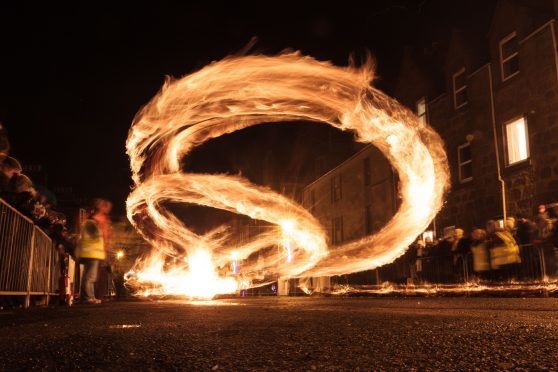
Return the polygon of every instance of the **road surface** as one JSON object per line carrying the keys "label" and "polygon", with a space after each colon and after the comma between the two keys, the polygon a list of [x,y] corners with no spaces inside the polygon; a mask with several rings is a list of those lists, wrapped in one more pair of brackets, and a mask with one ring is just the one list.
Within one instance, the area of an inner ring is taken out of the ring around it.
{"label": "road surface", "polygon": [[272,297],[199,302],[177,301],[153,302],[112,302],[100,305],[77,305],[71,308],[36,308],[28,310],[0,311],[0,370],[25,370],[33,368],[50,370],[314,370],[364,369],[399,370],[469,370],[558,369],[558,299],[554,298],[318,298],[278,298]]}

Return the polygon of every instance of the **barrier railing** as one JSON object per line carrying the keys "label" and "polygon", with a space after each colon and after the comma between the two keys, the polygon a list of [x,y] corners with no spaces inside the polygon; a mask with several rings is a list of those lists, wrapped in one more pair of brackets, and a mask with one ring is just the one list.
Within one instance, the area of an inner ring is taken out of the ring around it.
{"label": "barrier railing", "polygon": [[417,278],[421,281],[429,283],[448,283],[465,281],[466,272],[467,274],[466,262],[461,255],[455,256],[461,260],[456,259],[453,255],[451,256],[429,256],[417,257]]}
{"label": "barrier railing", "polygon": [[479,278],[494,281],[513,279],[525,281],[546,281],[549,274],[556,275],[556,264],[549,261],[555,261],[555,256],[550,260],[545,257],[554,255],[555,248],[550,245],[538,245],[528,244],[520,246],[520,251],[521,263],[501,269],[496,269],[492,268],[482,272],[475,272],[473,265],[473,257],[472,253],[454,255],[450,256],[433,256],[417,257],[417,265],[420,269],[417,270],[417,276],[421,281],[429,283],[453,283],[468,282],[474,278]]}
{"label": "barrier railing", "polygon": [[31,296],[44,296],[47,304],[50,296],[55,295],[58,288],[58,282],[59,268],[58,264],[59,258],[52,241],[42,230],[34,225],[33,221],[26,217],[0,198],[0,296],[25,296],[25,307],[29,307]]}

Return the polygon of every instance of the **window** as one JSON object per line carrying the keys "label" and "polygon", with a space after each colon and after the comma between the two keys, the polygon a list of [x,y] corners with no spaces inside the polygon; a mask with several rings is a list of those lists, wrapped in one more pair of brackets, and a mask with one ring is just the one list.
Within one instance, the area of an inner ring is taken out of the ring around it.
{"label": "window", "polygon": [[332,202],[336,202],[342,199],[342,185],[341,174],[338,175],[335,175],[331,180],[331,198]]}
{"label": "window", "polygon": [[458,160],[459,176],[459,180],[461,183],[466,182],[472,180],[473,176],[472,167],[472,162],[471,147],[470,143],[466,143],[458,146]]}
{"label": "window", "polygon": [[371,185],[371,171],[370,158],[368,157],[364,159],[363,164],[363,170],[364,186],[368,186]]}
{"label": "window", "polygon": [[365,229],[365,234],[368,235],[372,233],[373,231],[372,209],[371,205],[367,205],[369,206],[366,206],[364,211]]}
{"label": "window", "polygon": [[467,104],[467,88],[466,81],[465,68],[461,68],[460,70],[456,72],[453,76],[453,84],[454,108],[457,109]]}
{"label": "window", "polygon": [[420,123],[425,124],[426,124],[426,102],[424,97],[423,96],[416,104],[416,113],[419,118]]}
{"label": "window", "polygon": [[518,73],[519,73],[519,62],[518,43],[517,36],[515,31],[500,41],[499,47],[501,75],[502,81],[505,81]]}
{"label": "window", "polygon": [[343,240],[343,220],[342,216],[338,216],[340,217],[333,218],[332,221],[332,229],[331,240],[333,244],[340,244]]}
{"label": "window", "polygon": [[509,166],[525,160],[529,158],[528,133],[527,128],[527,124],[524,118],[520,118],[518,119],[506,124],[507,158]]}

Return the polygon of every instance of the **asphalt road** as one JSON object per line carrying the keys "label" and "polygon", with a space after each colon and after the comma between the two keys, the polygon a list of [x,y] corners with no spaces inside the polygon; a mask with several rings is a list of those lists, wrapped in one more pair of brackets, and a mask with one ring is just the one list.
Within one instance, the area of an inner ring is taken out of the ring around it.
{"label": "asphalt road", "polygon": [[558,370],[558,298],[310,298],[251,298],[205,302],[170,301],[162,302],[113,302],[100,305],[77,305],[71,308],[37,308],[28,310],[0,311],[0,370],[6,370],[77,370],[339,370],[344,369],[415,370],[474,370],[539,369]]}

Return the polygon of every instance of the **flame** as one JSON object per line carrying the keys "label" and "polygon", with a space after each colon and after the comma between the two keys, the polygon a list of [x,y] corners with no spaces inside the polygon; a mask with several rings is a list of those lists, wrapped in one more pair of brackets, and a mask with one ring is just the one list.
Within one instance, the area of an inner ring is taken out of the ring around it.
{"label": "flame", "polygon": [[229,293],[236,291],[238,284],[233,278],[223,278],[219,277],[212,262],[210,252],[200,249],[191,253],[188,257],[186,264],[173,264],[171,268],[165,269],[165,259],[159,251],[155,253],[136,271],[131,271],[126,274],[126,279],[128,283],[142,284],[144,287],[150,283],[149,289],[144,289],[140,294],[144,296],[157,295],[161,296],[170,295],[184,295],[192,298],[209,299],[213,298],[216,294]]}
{"label": "flame", "polygon": [[[558,281],[543,281],[523,282],[511,281],[499,283],[484,283],[477,281],[466,282],[461,284],[435,284],[407,285],[400,285],[387,282],[380,285],[338,285],[329,293],[333,295],[353,295],[357,294],[370,295],[430,295],[459,294],[474,293],[495,294],[505,292],[508,294],[520,294],[530,293],[534,294],[541,293],[553,294],[558,293]],[[299,288],[308,294],[313,293],[305,286]]]}
{"label": "flame", "polygon": [[[337,67],[294,52],[277,56],[234,56],[211,64],[196,72],[174,81],[168,80],[158,94],[135,117],[126,145],[136,186],[127,201],[128,218],[136,228],[159,252],[137,264],[131,282],[141,290],[161,290],[165,293],[179,293],[192,297],[208,298],[218,293],[229,293],[251,285],[253,279],[266,275],[284,278],[338,275],[371,269],[391,262],[403,253],[412,241],[425,230],[442,205],[444,192],[448,189],[448,167],[442,141],[434,130],[397,102],[370,85],[374,75],[371,58],[361,67]],[[341,246],[329,247],[324,227],[305,209],[291,200],[237,176],[182,173],[179,162],[194,148],[213,138],[258,124],[285,121],[306,121],[329,124],[338,129],[354,131],[357,141],[372,144],[383,152],[399,175],[401,207],[392,220],[377,234]],[[258,236],[242,246],[237,246],[225,227],[203,235],[197,235],[165,208],[166,202],[195,204],[229,211],[276,224],[277,229]],[[215,267],[230,267],[232,252],[237,260],[242,260],[242,278],[216,274]],[[166,257],[187,257],[189,264],[184,267],[162,267]],[[265,248],[276,246],[288,240],[288,260],[284,251]],[[254,263],[247,259],[257,251],[265,258]]]}

